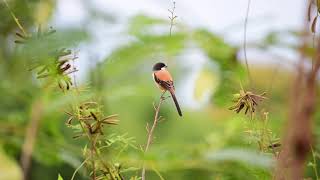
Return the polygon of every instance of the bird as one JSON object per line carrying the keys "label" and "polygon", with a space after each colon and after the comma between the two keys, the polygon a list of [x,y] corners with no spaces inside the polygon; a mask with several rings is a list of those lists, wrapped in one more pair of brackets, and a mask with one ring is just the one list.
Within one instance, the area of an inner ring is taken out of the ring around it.
{"label": "bird", "polygon": [[175,95],[175,89],[173,79],[171,75],[167,69],[167,65],[166,64],[162,62],[157,62],[159,63],[154,64],[153,69],[153,79],[155,82],[158,88],[164,93],[167,91],[169,91],[176,107],[179,116],[182,116],[182,113],[179,104]]}

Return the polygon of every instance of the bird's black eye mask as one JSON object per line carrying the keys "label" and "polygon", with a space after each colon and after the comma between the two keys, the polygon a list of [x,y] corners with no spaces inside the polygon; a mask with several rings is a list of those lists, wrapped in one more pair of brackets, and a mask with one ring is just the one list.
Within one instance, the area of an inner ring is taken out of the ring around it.
{"label": "bird's black eye mask", "polygon": [[153,67],[153,71],[158,71],[162,69],[160,68],[167,67],[164,63],[160,62],[158,63],[156,63]]}

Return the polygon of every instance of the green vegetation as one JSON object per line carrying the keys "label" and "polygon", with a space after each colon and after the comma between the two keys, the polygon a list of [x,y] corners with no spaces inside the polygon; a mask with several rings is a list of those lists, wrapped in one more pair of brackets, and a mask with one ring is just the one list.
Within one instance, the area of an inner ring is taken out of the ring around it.
{"label": "green vegetation", "polygon": [[[13,1],[0,1],[0,173],[0,179],[20,179],[24,176],[31,180],[44,179],[53,180],[60,179],[141,179],[141,169],[145,163],[147,179],[272,179],[281,147],[280,139],[284,133],[289,112],[289,93],[293,76],[289,70],[283,67],[262,66],[249,66],[253,82],[249,83],[245,67],[238,57],[240,46],[229,44],[222,36],[203,29],[192,28],[178,22],[174,14],[171,19],[161,19],[138,14],[129,20],[125,35],[130,36],[131,40],[115,49],[101,61],[92,58],[87,60],[97,62],[93,67],[75,66],[75,62],[82,58],[73,49],[91,41],[90,33],[80,28],[57,29],[48,25],[55,10],[55,1]],[[188,61],[179,57],[191,49],[197,49],[207,57],[192,86],[192,97],[196,103],[208,94],[208,102],[194,109],[182,104],[183,118],[178,116],[171,98],[162,103],[159,113],[161,118],[153,134],[153,139],[148,151],[144,151],[147,140],[147,135],[153,122],[155,114],[154,104],[158,104],[161,93],[155,86],[151,76],[153,63],[163,60],[169,64],[169,69],[174,77],[179,99],[184,97],[181,84],[186,83],[192,72],[185,66],[178,66]],[[318,179],[319,167],[319,135],[320,124],[318,120],[313,125],[315,141],[305,171],[305,178]],[[281,46],[298,52],[298,46],[284,44],[278,40],[284,34],[297,38],[301,34],[289,32],[271,32],[263,41],[255,43],[256,48],[267,49],[274,46]],[[80,69],[90,70],[83,82],[76,79]],[[307,55],[314,53],[316,48],[307,46]],[[320,111],[319,106],[313,119],[319,119]],[[92,20],[100,17],[96,14],[91,16]],[[155,33],[156,28],[165,30]]]}

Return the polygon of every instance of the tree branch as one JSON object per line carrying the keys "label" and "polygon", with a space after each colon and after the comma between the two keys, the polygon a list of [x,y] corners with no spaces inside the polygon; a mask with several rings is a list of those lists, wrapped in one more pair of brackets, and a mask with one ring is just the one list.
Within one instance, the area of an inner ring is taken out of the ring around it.
{"label": "tree branch", "polygon": [[32,106],[30,118],[31,118],[26,130],[25,135],[24,143],[22,147],[22,151],[21,158],[20,160],[24,175],[24,180],[28,179],[28,174],[30,167],[32,155],[35,143],[40,121],[43,114],[43,111],[42,104],[41,100],[38,100],[34,102]]}
{"label": "tree branch", "polygon": [[[146,146],[144,152],[145,154],[148,150],[150,145],[151,145],[153,137],[153,133],[160,119],[159,117],[159,113],[162,102],[166,99],[163,97],[166,91],[161,95],[159,103],[157,107],[155,107],[155,115],[152,127],[151,128],[150,130],[148,124],[147,125],[148,138],[147,141]],[[142,173],[141,178],[142,176],[142,180],[145,180],[145,161],[143,164]]]}
{"label": "tree branch", "polygon": [[277,168],[275,172],[275,179],[289,179],[298,180],[303,179],[305,165],[312,141],[312,117],[315,111],[316,105],[316,96],[317,76],[320,66],[320,39],[318,39],[317,49],[315,55],[313,68],[305,73],[306,69],[303,67],[303,63],[306,56],[306,49],[308,42],[309,31],[308,33],[309,22],[306,17],[305,19],[304,30],[302,38],[302,45],[300,49],[301,59],[297,70],[297,74],[293,85],[291,98],[290,113],[287,126],[287,131],[283,140],[283,149],[279,157],[277,164]]}

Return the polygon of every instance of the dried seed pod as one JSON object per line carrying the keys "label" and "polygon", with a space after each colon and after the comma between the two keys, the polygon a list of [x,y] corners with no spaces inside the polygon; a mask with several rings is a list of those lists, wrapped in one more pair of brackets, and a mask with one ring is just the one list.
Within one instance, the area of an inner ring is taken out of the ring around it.
{"label": "dried seed pod", "polygon": [[19,40],[15,40],[14,43],[19,44],[24,44],[25,42],[26,41]]}
{"label": "dried seed pod", "polygon": [[90,111],[91,116],[96,120],[98,120],[97,116],[92,112]]}
{"label": "dried seed pod", "polygon": [[59,81],[58,84],[58,85],[61,90],[63,90],[63,87]]}
{"label": "dried seed pod", "polygon": [[274,148],[282,146],[281,145],[281,143],[274,143],[268,146],[270,148]]}
{"label": "dried seed pod", "polygon": [[64,64],[68,62],[68,60],[63,60],[58,63],[58,67],[61,68]]}
{"label": "dried seed pod", "polygon": [[307,15],[308,13],[308,20],[310,23],[311,19],[311,13],[312,5],[312,1],[310,1],[308,8]]}
{"label": "dried seed pod", "polygon": [[17,36],[23,39],[25,39],[28,38],[23,35],[17,32],[16,31],[16,36]]}
{"label": "dried seed pod", "polygon": [[76,135],[71,138],[76,139],[77,139],[83,136],[83,134],[79,134],[77,135]]}
{"label": "dried seed pod", "polygon": [[71,65],[69,64],[68,63],[65,67],[61,68],[61,71],[64,72],[71,68]]}
{"label": "dried seed pod", "polygon": [[241,112],[241,110],[245,108],[245,113],[246,115],[249,111],[251,115],[255,112],[257,105],[258,107],[258,102],[266,98],[264,97],[265,93],[258,95],[257,95],[249,91],[246,92],[242,90],[241,89],[239,94],[234,94],[234,98],[233,101],[235,104],[229,108],[229,110],[233,110],[237,113]]}
{"label": "dried seed pod", "polygon": [[312,33],[315,33],[316,32],[316,28],[317,20],[318,16],[316,16],[313,20],[311,28]]}
{"label": "dried seed pod", "polygon": [[73,116],[70,116],[68,120],[67,119],[67,124],[71,125],[72,124]]}
{"label": "dried seed pod", "polygon": [[118,125],[118,120],[109,120],[111,119],[102,121],[103,124],[116,125]]}

